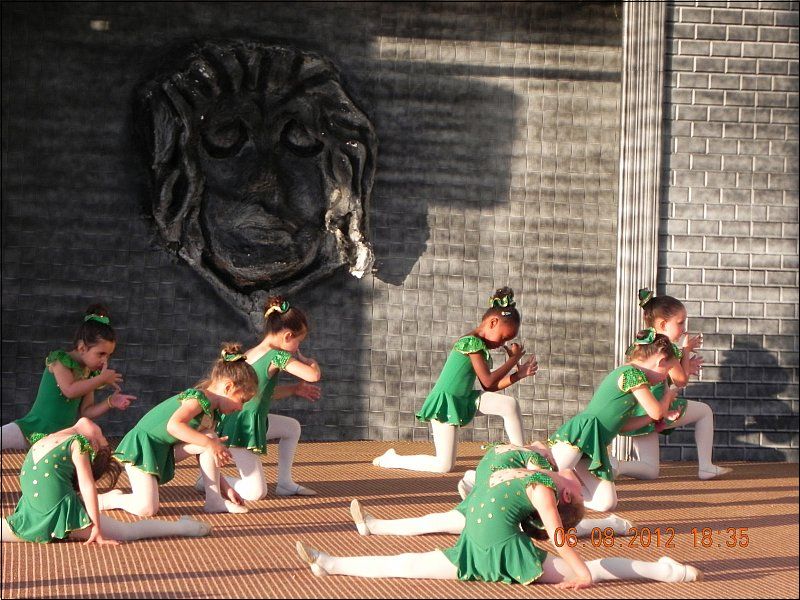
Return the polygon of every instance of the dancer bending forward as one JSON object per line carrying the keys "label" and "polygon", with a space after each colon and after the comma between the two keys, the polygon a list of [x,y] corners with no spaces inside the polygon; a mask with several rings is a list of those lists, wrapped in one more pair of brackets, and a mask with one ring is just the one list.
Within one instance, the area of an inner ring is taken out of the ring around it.
{"label": "dancer bending forward", "polygon": [[[524,442],[520,407],[514,398],[495,392],[506,388],[520,380],[536,373],[538,366],[534,357],[522,364],[518,364],[525,352],[521,345],[515,344],[505,347],[509,359],[497,369],[491,372],[491,358],[489,350],[498,348],[517,336],[521,320],[513,298],[513,291],[508,287],[499,289],[490,300],[490,305],[477,328],[456,342],[438,380],[416,416],[423,421],[430,421],[436,452],[435,456],[425,455],[401,456],[392,449],[372,461],[378,467],[445,473],[453,468],[457,453],[457,428],[470,423],[476,412],[502,416],[510,443],[521,446]],[[473,390],[476,377],[485,391]]]}
{"label": "dancer bending forward", "polygon": [[116,544],[120,541],[171,536],[197,537],[207,535],[212,530],[209,525],[184,516],[175,521],[147,520],[131,523],[122,522],[99,514],[96,481],[108,473],[112,487],[121,471],[121,466],[111,459],[111,451],[99,427],[87,418],[80,418],[75,425],[48,435],[36,435],[20,471],[21,497],[13,514],[0,521],[0,541],[7,542],[27,541],[45,543],[55,540],[86,540],[86,543]]}
{"label": "dancer bending forward", "polygon": [[585,563],[574,549],[566,544],[557,546],[558,558],[535,546],[530,537],[545,538],[542,526],[551,540],[560,539],[563,532],[576,524],[583,514],[580,482],[572,471],[548,472],[544,470],[503,469],[477,479],[475,488],[463,504],[463,512],[453,511],[450,532],[461,533],[455,545],[442,550],[386,556],[335,557],[297,542],[298,554],[317,576],[332,574],[382,578],[387,577],[473,580],[528,584],[533,582],[558,583],[560,587],[578,589],[585,588],[598,581],[625,579],[649,579],[666,582],[694,581],[700,577],[699,571],[664,557],[653,563],[620,558],[606,558]]}

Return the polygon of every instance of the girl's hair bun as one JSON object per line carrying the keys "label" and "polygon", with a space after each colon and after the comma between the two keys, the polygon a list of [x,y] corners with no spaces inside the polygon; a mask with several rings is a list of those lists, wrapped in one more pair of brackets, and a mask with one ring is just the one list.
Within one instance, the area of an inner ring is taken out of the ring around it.
{"label": "girl's hair bun", "polygon": [[231,355],[236,354],[243,354],[243,346],[241,343],[233,342],[225,342],[222,344],[221,351],[222,353]]}
{"label": "girl's hair bun", "polygon": [[106,317],[110,317],[110,312],[107,306],[100,303],[94,303],[87,307],[84,314],[87,316],[90,315],[94,315]]}
{"label": "girl's hair bun", "polygon": [[645,306],[654,298],[654,293],[648,288],[643,288],[638,290],[638,303],[641,308],[645,308]]}

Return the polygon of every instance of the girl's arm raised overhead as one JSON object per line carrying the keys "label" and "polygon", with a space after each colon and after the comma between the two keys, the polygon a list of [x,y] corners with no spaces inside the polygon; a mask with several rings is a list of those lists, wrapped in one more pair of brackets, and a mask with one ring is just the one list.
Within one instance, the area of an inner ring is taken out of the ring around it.
{"label": "girl's arm raised overhead", "polygon": [[75,466],[78,484],[84,506],[93,524],[91,532],[86,544],[92,543],[117,545],[121,542],[111,539],[105,538],[101,530],[100,521],[100,514],[95,481],[92,472],[92,468],[89,454],[81,451],[81,443],[75,439],[70,446],[72,459]]}
{"label": "girl's arm raised overhead", "polygon": [[58,386],[64,396],[70,399],[73,399],[81,397],[103,385],[108,384],[112,385],[121,383],[123,380],[120,374],[104,365],[100,373],[96,376],[86,379],[76,380],[72,371],[64,365],[59,362],[55,362],[50,365]]}
{"label": "girl's arm raised overhead", "polygon": [[512,344],[508,350],[509,356],[505,363],[493,371],[490,371],[489,366],[482,352],[480,351],[468,354],[477,377],[484,390],[489,391],[496,391],[500,389],[499,384],[519,362],[525,351],[519,344]]}

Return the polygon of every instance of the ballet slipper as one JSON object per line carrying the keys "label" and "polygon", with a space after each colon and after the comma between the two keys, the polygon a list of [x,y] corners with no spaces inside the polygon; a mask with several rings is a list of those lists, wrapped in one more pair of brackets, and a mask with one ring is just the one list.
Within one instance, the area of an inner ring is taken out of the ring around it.
{"label": "ballet slipper", "polygon": [[688,565],[681,564],[667,556],[664,556],[658,559],[658,563],[666,563],[673,567],[673,573],[675,577],[671,582],[689,582],[698,581],[703,579],[703,573],[695,567]]}
{"label": "ballet slipper", "polygon": [[194,489],[200,492],[205,492],[205,487],[202,476],[201,474],[197,479],[194,485]]}
{"label": "ballet slipper", "polygon": [[182,521],[187,528],[184,535],[191,537],[203,537],[209,535],[212,530],[212,526],[202,521],[197,520],[187,515],[183,515],[179,517],[179,521]]}
{"label": "ballet slipper", "polygon": [[396,455],[394,448],[391,448],[382,455],[373,459],[372,464],[375,466],[380,467],[384,466],[381,464],[383,458]]}
{"label": "ballet slipper", "polygon": [[612,513],[608,517],[615,519],[616,523],[612,527],[617,535],[625,536],[629,535],[631,529],[638,529],[637,525],[631,521],[623,518],[617,515]]}
{"label": "ballet slipper", "polygon": [[275,486],[275,494],[279,496],[316,496],[317,492],[313,489],[307,488],[296,483],[293,482],[288,488],[280,484]]}
{"label": "ballet slipper", "polygon": [[350,512],[356,526],[359,534],[363,536],[371,535],[366,522],[367,515],[364,512],[362,507],[358,499],[352,499],[350,507]]}
{"label": "ballet slipper", "polygon": [[316,560],[320,557],[320,552],[298,540],[296,543],[296,550],[301,560],[308,564],[312,572],[315,576],[320,577],[328,575],[327,571],[318,564]]}
{"label": "ballet slipper", "polygon": [[698,478],[701,480],[707,480],[715,478],[732,472],[732,468],[717,466],[713,464],[711,469],[699,469],[698,474]]}

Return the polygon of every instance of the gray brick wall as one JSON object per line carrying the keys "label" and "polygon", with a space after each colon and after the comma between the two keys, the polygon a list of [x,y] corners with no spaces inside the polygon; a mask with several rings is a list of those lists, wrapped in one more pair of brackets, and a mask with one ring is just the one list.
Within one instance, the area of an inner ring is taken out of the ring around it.
{"label": "gray brick wall", "polygon": [[[705,332],[703,377],[687,389],[687,396],[711,404],[716,416],[716,458],[798,461],[798,2],[673,2],[668,9],[668,47],[666,59],[664,192],[660,227],[659,291],[686,300],[690,330]],[[691,431],[678,431],[669,438],[664,458],[696,459]]]}
{"label": "gray brick wall", "polygon": [[[598,381],[613,365],[613,332],[621,38],[620,5],[597,3],[373,4],[325,3],[2,3],[3,118],[2,421],[22,416],[35,395],[46,352],[68,344],[81,309],[100,298],[111,305],[121,340],[113,364],[125,374],[125,388],[140,398],[128,414],[113,414],[102,423],[117,436],[149,407],[202,376],[222,339],[256,340],[256,334],[193,273],[158,250],[140,209],[144,180],[128,129],[131,90],[167,45],[193,38],[240,36],[283,41],[322,52],[340,65],[351,94],[375,123],[380,142],[371,220],[378,272],[360,281],[339,273],[295,298],[308,310],[312,327],[306,352],[321,359],[323,399],[316,405],[288,399],[275,408],[300,419],[307,439],[427,439],[429,428],[413,419],[455,339],[475,326],[492,289],[508,283],[515,288],[523,315],[522,336],[540,359],[541,373],[510,392],[521,400],[527,432],[540,439],[585,405]],[[501,420],[478,417],[463,439],[500,439]],[[91,31],[90,19],[108,19],[109,31]]]}

